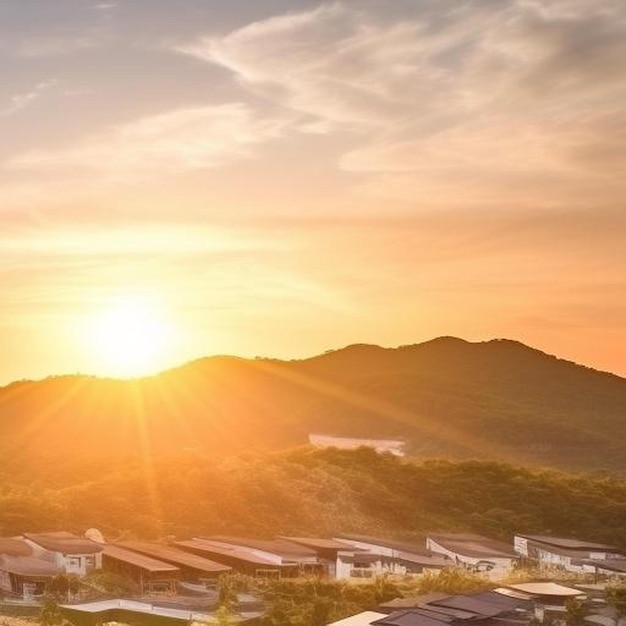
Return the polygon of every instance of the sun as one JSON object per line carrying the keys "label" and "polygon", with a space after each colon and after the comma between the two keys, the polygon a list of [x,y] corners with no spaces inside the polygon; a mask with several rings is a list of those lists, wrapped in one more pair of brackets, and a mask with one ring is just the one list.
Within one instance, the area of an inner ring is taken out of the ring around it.
{"label": "sun", "polygon": [[88,332],[93,355],[101,368],[111,375],[126,377],[140,376],[153,373],[165,366],[172,347],[173,329],[163,313],[155,303],[140,298],[126,297],[113,303],[95,315],[89,326]]}

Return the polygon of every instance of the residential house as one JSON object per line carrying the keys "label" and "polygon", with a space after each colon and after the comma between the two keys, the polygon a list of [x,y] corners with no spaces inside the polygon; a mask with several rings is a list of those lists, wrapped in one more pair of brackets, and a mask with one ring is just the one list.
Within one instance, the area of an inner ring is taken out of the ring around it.
{"label": "residential house", "polygon": [[447,556],[457,565],[477,573],[484,573],[490,578],[496,580],[505,576],[509,573],[518,561],[518,556],[508,544],[490,539],[479,535],[466,533],[441,533],[428,535],[426,541],[427,548],[436,553]]}
{"label": "residential house", "polygon": [[106,545],[113,545],[137,553],[145,555],[177,567],[181,572],[180,576],[183,581],[199,581],[205,584],[213,585],[218,580],[220,575],[231,571],[231,567],[222,563],[180,550],[174,547],[139,541],[124,541]]}
{"label": "residential house", "polygon": [[62,572],[55,563],[34,558],[32,547],[20,538],[0,538],[0,592],[10,597],[27,600],[37,598],[45,595],[48,583],[53,578]]}
{"label": "residential house", "polygon": [[172,594],[176,592],[176,583],[181,577],[181,572],[179,567],[137,552],[111,544],[106,544],[102,556],[102,566],[104,571],[110,571],[128,577],[136,583],[142,596],[148,594]]}
{"label": "residential house", "polygon": [[605,544],[583,541],[577,539],[554,537],[539,535],[529,535],[517,534],[514,538],[514,547],[516,552],[525,559],[538,563],[541,567],[555,567],[569,571],[578,572],[593,571],[593,563],[591,568],[585,568],[586,562],[592,561],[608,561],[614,559],[624,559],[625,555],[616,547]]}
{"label": "residential house", "polygon": [[22,538],[32,549],[32,556],[37,559],[54,563],[60,571],[66,574],[72,574],[81,577],[96,569],[100,569],[102,565],[102,555],[103,545],[85,537],[81,537],[69,532],[62,531],[58,532],[38,533],[25,533]]}
{"label": "residential house", "polygon": [[437,571],[454,566],[454,562],[446,556],[412,543],[379,538],[366,535],[350,534],[339,534],[334,539],[352,547],[353,553],[340,552],[338,556],[337,569],[337,578],[362,577],[370,577],[387,573],[400,575],[421,574],[427,571]]}
{"label": "residential house", "polygon": [[324,574],[325,566],[319,560],[315,550],[300,544],[280,538],[270,540],[254,539],[225,536],[223,535],[198,538],[204,542],[205,550],[214,549],[215,559],[224,558],[230,549],[232,557],[236,556],[240,559],[260,559],[269,565],[257,568],[256,575],[278,575],[282,577],[294,577],[312,574]]}

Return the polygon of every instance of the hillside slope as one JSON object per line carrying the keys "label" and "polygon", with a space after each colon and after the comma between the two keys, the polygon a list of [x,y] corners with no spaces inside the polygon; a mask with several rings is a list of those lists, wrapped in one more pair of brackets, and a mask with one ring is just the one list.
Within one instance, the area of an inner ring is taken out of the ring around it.
{"label": "hillside slope", "polygon": [[121,458],[197,451],[221,456],[236,451],[274,450],[305,443],[310,432],[365,437],[403,436],[408,440],[408,452],[421,458],[434,457],[497,459],[522,464],[537,464],[573,469],[624,469],[626,456],[626,379],[564,361],[508,339],[473,344],[456,338],[440,338],[429,342],[393,349],[359,344],[301,361],[248,360],[231,357],[208,357],[153,377],[129,381],[77,376],[57,377],[35,382],[19,382],[0,389],[0,440],[3,454],[27,463],[50,458],[61,464],[67,459]]}
{"label": "hillside slope", "polygon": [[575,476],[555,471],[533,470],[495,462],[461,461],[429,461],[417,464],[366,449],[350,451],[298,449],[288,451],[218,459],[205,455],[192,455],[145,464],[112,464],[104,462],[87,476],[76,471],[46,489],[32,483],[32,475],[0,488],[0,537],[22,532],[63,529],[81,532],[94,525],[111,538],[119,535],[157,538],[217,534],[265,537],[281,534],[329,536],[343,531],[419,540],[426,533],[439,530],[476,532],[509,541],[514,532],[549,534],[613,543],[626,549],[626,481],[615,477]]}

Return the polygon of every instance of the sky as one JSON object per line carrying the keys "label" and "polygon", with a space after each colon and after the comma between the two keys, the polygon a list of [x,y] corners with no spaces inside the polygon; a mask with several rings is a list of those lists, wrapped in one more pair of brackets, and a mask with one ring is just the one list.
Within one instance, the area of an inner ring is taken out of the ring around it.
{"label": "sky", "polygon": [[615,0],[349,0],[331,3],[292,0],[22,0],[0,5],[0,382],[78,372],[114,376],[142,350],[145,358],[130,374],[149,373],[209,354],[302,358],[356,342],[394,347],[452,334],[475,342],[505,336],[589,366],[626,376],[626,2]]}

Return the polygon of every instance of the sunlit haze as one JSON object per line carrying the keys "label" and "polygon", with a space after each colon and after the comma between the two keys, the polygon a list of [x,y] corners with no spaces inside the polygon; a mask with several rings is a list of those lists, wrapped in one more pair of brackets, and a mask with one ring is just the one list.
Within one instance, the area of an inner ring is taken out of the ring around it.
{"label": "sunlit haze", "polygon": [[626,375],[626,110],[626,3],[621,0],[372,0],[325,2],[306,0],[156,0],[145,1],[21,0],[0,2],[0,134],[0,382],[78,372],[110,376],[146,375],[209,354],[302,358],[357,342],[396,346],[450,334],[472,341],[506,336],[589,366]]}

